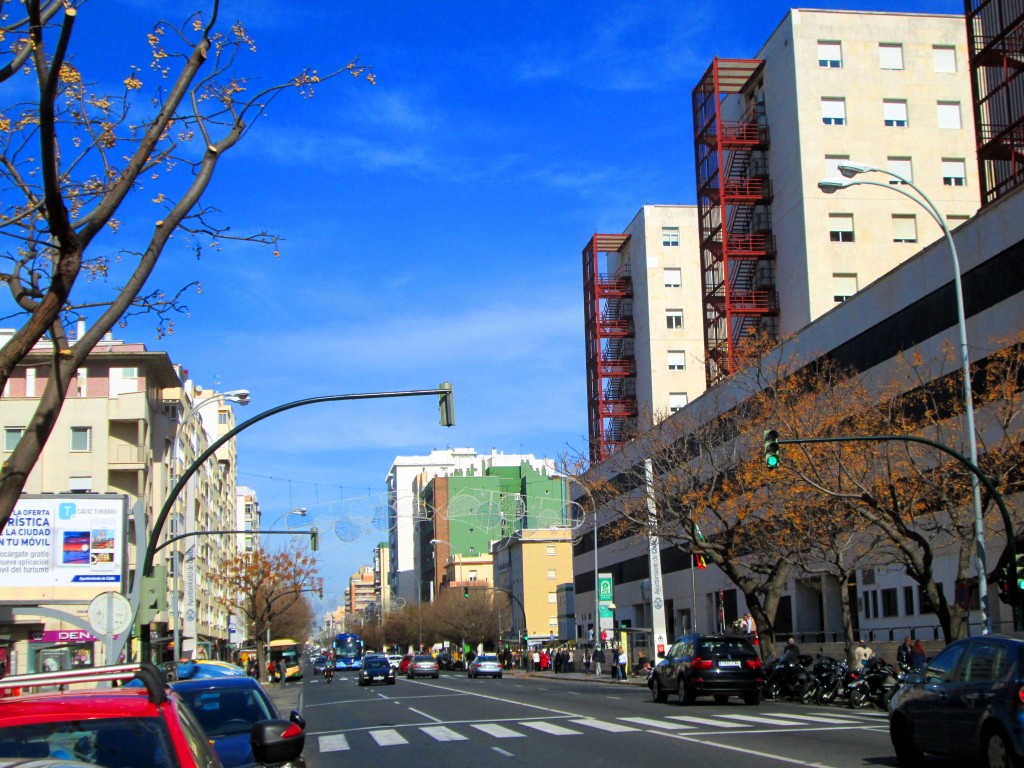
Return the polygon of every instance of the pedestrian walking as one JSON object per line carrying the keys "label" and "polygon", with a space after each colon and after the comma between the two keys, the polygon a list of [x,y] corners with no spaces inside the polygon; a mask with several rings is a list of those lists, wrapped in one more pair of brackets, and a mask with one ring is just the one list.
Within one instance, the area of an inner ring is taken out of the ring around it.
{"label": "pedestrian walking", "polygon": [[589,649],[585,649],[583,655],[582,662],[585,676],[589,676],[592,660],[592,656]]}
{"label": "pedestrian walking", "polygon": [[268,682],[273,683],[277,682],[275,674],[276,670],[274,662],[269,661],[267,665]]}
{"label": "pedestrian walking", "polygon": [[278,661],[276,666],[278,678],[278,681],[283,684],[285,681],[285,674],[286,672],[284,663],[282,661]]}
{"label": "pedestrian walking", "polygon": [[599,677],[601,675],[602,665],[606,662],[604,651],[601,647],[598,647],[594,654],[593,660],[595,671],[595,676]]}
{"label": "pedestrian walking", "polygon": [[628,660],[625,648],[619,650],[618,661],[618,674],[620,682],[626,682],[626,678],[627,664]]}
{"label": "pedestrian walking", "polygon": [[911,637],[907,636],[897,650],[896,660],[898,665],[910,668],[914,667],[912,658],[913,650],[913,643]]}
{"label": "pedestrian walking", "polygon": [[571,649],[569,649],[566,654],[565,665],[565,671],[570,673],[575,671],[574,668],[574,651]]}

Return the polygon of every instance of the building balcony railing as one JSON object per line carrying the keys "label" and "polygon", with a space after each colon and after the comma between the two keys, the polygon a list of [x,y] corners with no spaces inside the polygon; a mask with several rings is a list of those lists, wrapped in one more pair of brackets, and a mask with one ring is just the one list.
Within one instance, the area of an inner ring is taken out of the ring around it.
{"label": "building balcony railing", "polygon": [[144,464],[146,460],[146,446],[142,444],[136,444],[111,442],[108,448],[108,464],[113,465]]}

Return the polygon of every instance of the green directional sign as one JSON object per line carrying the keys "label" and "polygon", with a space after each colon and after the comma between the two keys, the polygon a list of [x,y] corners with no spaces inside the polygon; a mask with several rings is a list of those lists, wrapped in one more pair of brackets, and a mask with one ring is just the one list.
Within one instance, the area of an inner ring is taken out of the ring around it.
{"label": "green directional sign", "polygon": [[598,574],[598,597],[600,602],[613,602],[614,597],[613,586],[613,577],[609,574]]}

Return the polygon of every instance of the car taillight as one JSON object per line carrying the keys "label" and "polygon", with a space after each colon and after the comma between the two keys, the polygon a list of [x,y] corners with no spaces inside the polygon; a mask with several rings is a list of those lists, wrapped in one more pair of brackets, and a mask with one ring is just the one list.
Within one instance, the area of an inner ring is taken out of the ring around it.
{"label": "car taillight", "polygon": [[1024,704],[1024,686],[1022,686],[1018,691],[1018,698],[1021,703]]}
{"label": "car taillight", "polygon": [[710,659],[703,659],[699,657],[695,657],[691,663],[691,668],[695,670],[700,670],[711,669],[713,666],[713,661]]}
{"label": "car taillight", "polygon": [[756,657],[752,659],[749,659],[745,662],[747,667],[754,670],[759,670],[763,667],[761,660]]}
{"label": "car taillight", "polygon": [[296,724],[292,722],[287,729],[282,733],[282,738],[286,739],[295,737],[303,733],[303,729]]}

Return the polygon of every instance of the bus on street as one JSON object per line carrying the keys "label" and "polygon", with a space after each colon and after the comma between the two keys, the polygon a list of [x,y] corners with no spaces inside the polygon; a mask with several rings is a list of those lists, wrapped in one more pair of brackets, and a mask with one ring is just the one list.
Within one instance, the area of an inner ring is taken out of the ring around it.
{"label": "bus on street", "polygon": [[362,665],[362,658],[364,645],[359,635],[348,633],[336,635],[332,645],[334,669],[338,670],[353,669],[360,669]]}
{"label": "bus on street", "polygon": [[301,645],[292,639],[274,639],[268,645],[268,652],[269,660],[274,663],[276,668],[277,661],[284,664],[284,680],[294,680],[303,678],[300,651]]}

